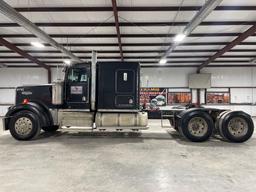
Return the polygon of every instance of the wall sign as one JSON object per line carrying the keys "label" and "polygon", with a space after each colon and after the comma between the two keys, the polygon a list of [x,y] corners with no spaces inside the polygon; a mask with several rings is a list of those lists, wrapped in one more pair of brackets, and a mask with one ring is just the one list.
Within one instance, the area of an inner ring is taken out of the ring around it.
{"label": "wall sign", "polygon": [[141,88],[140,95],[140,103],[141,105],[145,105],[150,108],[153,108],[161,106],[166,106],[167,90],[166,88]]}

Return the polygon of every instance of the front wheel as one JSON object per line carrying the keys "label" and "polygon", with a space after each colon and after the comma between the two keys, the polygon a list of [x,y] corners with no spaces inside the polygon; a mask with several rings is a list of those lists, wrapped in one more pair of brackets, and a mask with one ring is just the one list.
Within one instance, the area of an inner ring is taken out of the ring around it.
{"label": "front wheel", "polygon": [[34,138],[39,135],[41,129],[40,126],[39,120],[37,115],[30,111],[20,111],[13,115],[14,116],[10,119],[9,128],[10,132],[13,137],[18,140],[30,140]]}

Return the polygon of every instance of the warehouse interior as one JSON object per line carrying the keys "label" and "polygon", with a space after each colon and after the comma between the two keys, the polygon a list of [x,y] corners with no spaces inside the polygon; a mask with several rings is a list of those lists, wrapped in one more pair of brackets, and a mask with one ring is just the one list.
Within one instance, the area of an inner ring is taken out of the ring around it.
{"label": "warehouse interior", "polygon": [[[180,106],[194,105],[198,107],[246,112],[255,123],[256,116],[256,0],[250,0],[88,0],[0,0],[0,155],[0,191],[43,191],[148,191],[177,191],[181,192],[194,191],[224,192],[256,191],[256,166],[255,133],[248,141],[241,143],[230,143],[217,136],[212,136],[207,142],[191,142],[180,135],[164,116],[165,112]],[[132,133],[120,130],[116,131],[93,132],[79,129],[58,129],[55,133],[40,132],[38,138],[28,141],[18,141],[13,139],[9,131],[4,129],[6,115],[12,105],[16,104],[17,87],[28,85],[42,85],[51,84],[57,81],[65,81],[65,68],[74,65],[78,62],[92,62],[94,53],[98,62],[137,62],[140,66],[140,86],[139,103],[148,115],[148,129]],[[210,74],[210,86],[198,88],[190,87],[190,74]],[[157,95],[164,96],[163,100],[150,103]]]}

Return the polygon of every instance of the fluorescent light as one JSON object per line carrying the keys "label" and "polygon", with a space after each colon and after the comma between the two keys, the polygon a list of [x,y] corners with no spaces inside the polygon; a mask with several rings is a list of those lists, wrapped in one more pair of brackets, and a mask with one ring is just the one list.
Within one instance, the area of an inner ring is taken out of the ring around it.
{"label": "fluorescent light", "polygon": [[186,36],[185,34],[177,34],[174,39],[174,42],[179,42],[183,41]]}
{"label": "fluorescent light", "polygon": [[161,58],[163,59],[160,59],[159,63],[162,64],[166,64],[167,60],[166,58]]}
{"label": "fluorescent light", "polygon": [[45,47],[44,44],[43,44],[39,42],[31,42],[31,46],[32,45],[35,47],[40,48],[44,48]]}
{"label": "fluorescent light", "polygon": [[72,64],[71,63],[71,60],[64,60],[64,63],[68,65]]}

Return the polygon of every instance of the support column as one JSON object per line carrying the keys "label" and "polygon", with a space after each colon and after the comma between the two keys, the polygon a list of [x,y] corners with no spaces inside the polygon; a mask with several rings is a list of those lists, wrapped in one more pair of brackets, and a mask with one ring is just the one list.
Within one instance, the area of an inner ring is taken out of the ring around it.
{"label": "support column", "polygon": [[[197,101],[196,104],[198,108],[200,105],[200,95],[201,97],[200,89],[196,89],[197,93]],[[197,71],[198,75],[200,72],[201,71]]]}
{"label": "support column", "polygon": [[49,69],[51,68],[47,69],[48,82],[50,85],[52,78],[51,79],[52,72],[51,74],[51,69]]}

